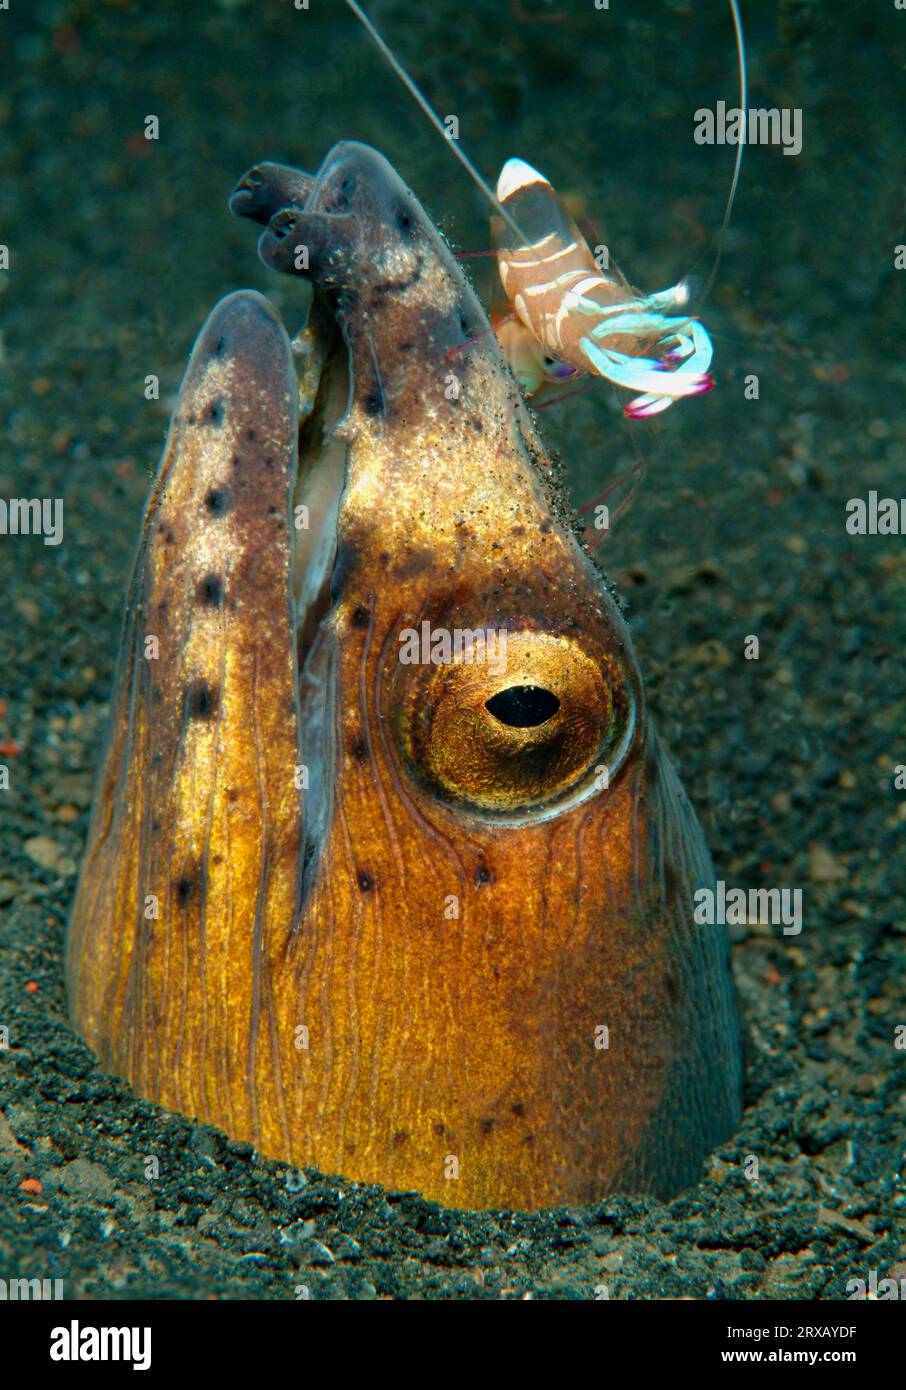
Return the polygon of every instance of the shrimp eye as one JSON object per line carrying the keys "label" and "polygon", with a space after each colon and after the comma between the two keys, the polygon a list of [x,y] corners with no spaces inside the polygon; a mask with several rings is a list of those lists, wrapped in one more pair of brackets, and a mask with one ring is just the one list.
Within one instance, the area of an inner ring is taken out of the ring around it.
{"label": "shrimp eye", "polygon": [[606,765],[609,784],[630,746],[634,730],[634,697],[618,660],[606,652],[593,654],[572,638],[531,630],[479,632],[468,649],[446,661],[401,666],[391,677],[391,722],[405,767],[423,788],[442,800],[467,805],[480,814],[503,817],[572,804],[598,788],[595,774]]}

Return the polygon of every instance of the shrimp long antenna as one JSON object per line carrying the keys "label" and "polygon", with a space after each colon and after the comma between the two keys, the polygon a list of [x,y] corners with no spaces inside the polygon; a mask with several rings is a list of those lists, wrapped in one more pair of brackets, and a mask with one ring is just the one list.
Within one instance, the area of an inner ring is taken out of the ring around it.
{"label": "shrimp long antenna", "polygon": [[442,122],[425,96],[397,59],[373,23],[356,0],[347,0],[347,4],[366,30],[374,43],[430,121],[444,139],[452,148],[455,155],[498,214],[518,238],[522,245],[528,244],[528,240],[511,215],[503,206],[467,155],[461,150],[457,141],[450,138]]}
{"label": "shrimp long antenna", "polygon": [[718,237],[715,259],[700,298],[700,302],[704,300],[712,287],[720,265],[739,180],[744,149],[746,142],[747,110],[747,81],[745,44],[741,18],[737,0],[729,0],[736,40],[739,74],[740,109],[742,116],[740,135],[738,142],[734,171],[720,231]]}

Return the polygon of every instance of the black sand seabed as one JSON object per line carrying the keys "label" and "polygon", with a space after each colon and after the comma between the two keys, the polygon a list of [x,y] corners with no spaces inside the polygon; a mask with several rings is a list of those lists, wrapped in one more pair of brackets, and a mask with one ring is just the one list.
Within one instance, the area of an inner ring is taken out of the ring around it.
{"label": "black sand seabed", "polygon": [[[10,1034],[0,1059],[0,1277],[62,1277],[67,1297],[295,1297],[303,1284],[314,1297],[593,1297],[606,1284],[611,1298],[844,1298],[849,1277],[906,1277],[905,1053],[894,1046],[904,1004],[906,792],[894,791],[893,766],[905,760],[906,557],[901,536],[852,538],[844,529],[846,500],[869,492],[906,497],[903,271],[894,270],[894,247],[903,240],[904,18],[890,4],[748,4],[752,104],[803,108],[804,150],[750,149],[720,280],[704,316],[716,337],[718,389],[637,432],[650,463],[645,488],[605,548],[604,564],[626,599],[652,704],[705,824],[720,876],[737,885],[803,887],[806,925],[798,938],[761,926],[739,931],[733,958],[747,1027],[747,1111],[739,1133],[707,1164],[701,1184],[668,1204],[628,1197],[538,1215],[461,1213],[314,1173],[293,1193],[280,1166],[208,1129],[134,1099],[126,1085],[103,1075],[67,1023],[60,961],[140,513],[183,365],[202,318],[220,295],[245,284],[265,290],[295,329],[300,291],[258,265],[251,228],[230,218],[224,201],[241,171],[263,157],[314,167],[336,138],[364,138],[388,155],[458,247],[487,247],[486,214],[469,183],[338,3],[304,12],[275,4],[24,3],[0,15],[0,241],[10,247],[10,271],[0,274],[0,495],[64,497],[65,542],[0,537],[0,746],[13,783],[0,797],[0,1023]],[[514,152],[540,165],[562,192],[579,196],[632,280],[659,289],[700,261],[719,222],[734,150],[693,145],[692,112],[734,95],[732,33],[723,3],[633,4],[631,19],[578,4],[419,6],[386,0],[371,11],[489,176]],[[633,463],[630,434],[604,386],[544,412],[542,424],[582,499]],[[164,401],[144,400],[144,377],[161,376]],[[742,659],[748,633],[761,636],[760,661]],[[759,375],[759,400],[744,400],[745,374]],[[160,117],[160,140],[143,139],[146,115]],[[476,259],[475,281],[486,298],[490,271]],[[743,1176],[744,1156],[758,1156],[758,1181]],[[160,1177],[145,1179],[147,1157],[159,1158]]]}

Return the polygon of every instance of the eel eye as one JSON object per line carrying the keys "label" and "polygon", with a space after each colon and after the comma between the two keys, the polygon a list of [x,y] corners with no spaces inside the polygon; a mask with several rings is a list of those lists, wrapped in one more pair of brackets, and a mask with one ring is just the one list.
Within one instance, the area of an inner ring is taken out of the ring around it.
{"label": "eel eye", "polygon": [[510,686],[485,701],[485,708],[503,724],[516,728],[532,727],[545,723],[556,714],[560,707],[560,700],[553,692],[537,686]]}
{"label": "eel eye", "polygon": [[496,643],[473,645],[457,659],[399,667],[392,677],[392,720],[406,767],[423,786],[444,801],[466,804],[478,812],[504,817],[568,805],[595,789],[596,771],[606,765],[610,783],[631,742],[634,725],[634,698],[620,663],[608,653],[592,654],[573,638],[522,629],[496,633]]}

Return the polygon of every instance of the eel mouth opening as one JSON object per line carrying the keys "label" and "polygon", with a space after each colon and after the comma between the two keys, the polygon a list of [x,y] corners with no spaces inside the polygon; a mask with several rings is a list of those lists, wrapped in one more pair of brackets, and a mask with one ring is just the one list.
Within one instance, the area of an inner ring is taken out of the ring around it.
{"label": "eel mouth opening", "polygon": [[327,619],[331,609],[331,583],[336,556],[339,506],[346,483],[348,444],[337,428],[347,408],[351,378],[348,352],[330,312],[315,298],[305,327],[292,342],[299,374],[299,421],[298,466],[289,517],[293,544],[291,604],[293,609],[300,741],[303,752],[302,777],[306,809],[305,865],[315,868],[329,821],[333,792],[331,750],[332,669]]}

